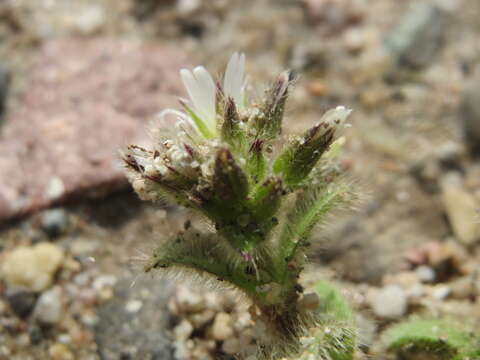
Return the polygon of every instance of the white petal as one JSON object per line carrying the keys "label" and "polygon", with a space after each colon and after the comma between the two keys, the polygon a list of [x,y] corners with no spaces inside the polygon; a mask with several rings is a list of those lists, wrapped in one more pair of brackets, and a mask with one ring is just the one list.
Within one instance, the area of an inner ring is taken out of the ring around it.
{"label": "white petal", "polygon": [[224,90],[226,96],[233,98],[238,106],[241,106],[243,102],[242,99],[242,95],[244,79],[245,61],[245,55],[243,54],[234,53],[228,62],[224,78],[224,82],[223,86]]}
{"label": "white petal", "polygon": [[197,108],[197,104],[202,102],[201,101],[201,93],[198,88],[197,81],[191,71],[190,71],[186,69],[181,69],[180,72],[181,77],[185,87],[192,102],[194,107]]}
{"label": "white petal", "polygon": [[237,76],[235,84],[235,90],[234,97],[238,105],[242,102],[242,91],[244,83],[245,67],[245,54],[241,54],[238,61],[237,70]]}
{"label": "white petal", "polygon": [[232,86],[233,86],[236,69],[237,60],[238,56],[238,53],[234,53],[231,57],[227,65],[224,77],[223,85],[223,89],[225,93],[226,96],[231,96],[232,92]]}
{"label": "white petal", "polygon": [[343,106],[337,106],[337,107],[326,112],[322,117],[319,123],[324,123],[328,124],[328,128],[335,128],[335,137],[337,138],[343,134],[343,130],[348,126],[345,126],[345,121],[353,110],[347,108]]}
{"label": "white petal", "polygon": [[214,82],[211,76],[205,68],[201,66],[194,68],[194,75],[197,81],[198,88],[200,93],[200,102],[197,104],[195,104],[196,108],[202,112],[206,118],[205,120],[209,122],[209,125],[213,125],[214,128],[215,126],[216,106],[215,102],[216,98],[216,87]]}
{"label": "white petal", "polygon": [[181,121],[186,121],[191,122],[191,120],[187,115],[180,111],[173,109],[166,108],[157,115],[160,120],[163,121],[167,115],[174,115],[178,117],[180,120]]}
{"label": "white petal", "polygon": [[348,109],[343,106],[338,106],[334,109],[332,109],[326,112],[322,117],[320,121],[321,123],[324,122],[329,124],[330,126],[337,127],[343,124],[352,111],[351,109]]}

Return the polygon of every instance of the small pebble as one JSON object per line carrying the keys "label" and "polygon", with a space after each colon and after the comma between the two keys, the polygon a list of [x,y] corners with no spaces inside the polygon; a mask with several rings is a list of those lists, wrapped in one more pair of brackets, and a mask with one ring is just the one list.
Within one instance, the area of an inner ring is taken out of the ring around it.
{"label": "small pebble", "polygon": [[194,292],[185,286],[179,286],[177,290],[175,298],[178,305],[181,311],[186,312],[199,312],[205,309],[205,302],[204,298],[200,295]]}
{"label": "small pebble", "polygon": [[466,190],[463,184],[463,180],[460,175],[455,172],[449,172],[440,181],[442,193],[442,201],[456,239],[466,246],[472,245],[475,242],[480,239],[480,224],[476,220],[478,216],[477,211],[478,205],[475,201],[473,195]]}
{"label": "small pebble", "polygon": [[67,215],[65,209],[50,209],[52,210],[47,210],[42,213],[41,220],[41,227],[49,237],[56,237],[64,232],[67,226]]}
{"label": "small pebble", "polygon": [[112,275],[101,275],[103,276],[99,276],[94,280],[93,284],[93,288],[97,290],[100,290],[106,287],[112,287],[116,284],[117,280],[116,276]]}
{"label": "small pebble", "polygon": [[18,247],[6,256],[5,260],[1,269],[1,273],[5,279],[8,285],[15,287],[24,288],[36,292],[42,291],[48,288],[51,284],[55,273],[63,262],[64,256],[63,252],[57,245],[50,243],[43,242],[37,244],[32,247]]}
{"label": "small pebble", "polygon": [[233,328],[231,326],[231,316],[225,312],[221,312],[216,315],[214,322],[212,326],[212,335],[213,339],[218,340],[225,340],[233,336],[234,334]]}
{"label": "small pebble", "polygon": [[132,301],[128,301],[125,308],[128,313],[137,313],[143,306],[143,302],[139,300],[130,300]]}
{"label": "small pebble", "polygon": [[429,283],[434,282],[436,277],[435,270],[430,267],[426,265],[421,265],[415,269],[415,271],[418,277],[422,282]]}
{"label": "small pebble", "polygon": [[60,320],[63,312],[61,295],[61,290],[59,287],[55,287],[43,293],[40,296],[35,307],[34,314],[39,323],[47,325],[52,325],[58,323]]}
{"label": "small pebble", "polygon": [[372,309],[377,316],[383,318],[397,318],[401,317],[406,313],[407,309],[407,295],[405,291],[399,286],[395,285],[388,285],[383,288],[371,294],[370,295],[368,300]]}
{"label": "small pebble", "polygon": [[444,285],[439,285],[435,287],[434,287],[432,291],[432,297],[437,300],[443,300],[447,298],[450,294],[451,293],[451,289],[448,286]]}
{"label": "small pebble", "polygon": [[451,288],[451,294],[454,298],[462,300],[463,299],[468,299],[475,296],[475,285],[474,281],[471,276],[464,276],[450,283],[449,285]]}
{"label": "small pebble", "polygon": [[15,314],[22,318],[28,317],[34,308],[37,298],[35,294],[31,292],[23,291],[16,291],[10,294],[7,293],[6,297],[9,304]]}
{"label": "small pebble", "polygon": [[188,339],[192,333],[194,329],[193,325],[192,325],[188,320],[184,319],[174,328],[173,332],[175,340],[184,341]]}
{"label": "small pebble", "polygon": [[58,343],[51,345],[48,350],[49,355],[51,360],[73,360],[75,359],[73,354],[72,353],[69,349],[67,345],[59,343]]}
{"label": "small pebble", "polygon": [[240,342],[239,339],[235,338],[230,338],[226,340],[225,340],[222,345],[222,350],[226,353],[231,355],[238,354],[241,350]]}
{"label": "small pebble", "polygon": [[86,35],[90,35],[95,33],[99,31],[104,25],[107,18],[107,14],[103,7],[97,6],[90,6],[81,11],[74,17],[73,22],[73,26],[76,31],[82,34]]}

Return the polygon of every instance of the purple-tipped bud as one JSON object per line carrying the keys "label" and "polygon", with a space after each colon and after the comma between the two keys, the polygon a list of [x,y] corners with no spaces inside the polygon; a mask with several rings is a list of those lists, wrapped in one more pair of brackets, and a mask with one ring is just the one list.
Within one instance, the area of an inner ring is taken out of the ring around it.
{"label": "purple-tipped bud", "polygon": [[273,169],[275,173],[282,176],[285,182],[289,185],[296,185],[308,176],[321,157],[329,148],[343,126],[345,120],[352,111],[340,106],[335,109],[329,111],[324,115],[319,123],[307,131],[302,137],[294,139],[274,162]]}
{"label": "purple-tipped bud", "polygon": [[261,114],[256,120],[256,128],[260,136],[269,140],[273,139],[281,133],[282,123],[286,101],[288,96],[288,89],[291,82],[289,71],[284,71],[277,79],[271,88],[267,93],[267,97],[263,106]]}

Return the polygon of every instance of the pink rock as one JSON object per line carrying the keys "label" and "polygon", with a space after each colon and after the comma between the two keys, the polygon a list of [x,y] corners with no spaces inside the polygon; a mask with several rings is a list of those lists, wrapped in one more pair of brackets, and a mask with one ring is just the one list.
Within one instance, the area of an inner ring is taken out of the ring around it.
{"label": "pink rock", "polygon": [[117,161],[117,150],[131,142],[140,143],[145,133],[145,123],[166,106],[176,106],[175,95],[181,94],[182,89],[178,74],[179,67],[186,64],[186,56],[178,50],[157,45],[147,45],[134,42],[107,39],[87,40],[65,39],[48,42],[41,48],[32,68],[28,85],[19,101],[19,108],[12,110],[0,131],[0,222],[31,212],[74,197],[99,196],[126,186],[127,182]]}

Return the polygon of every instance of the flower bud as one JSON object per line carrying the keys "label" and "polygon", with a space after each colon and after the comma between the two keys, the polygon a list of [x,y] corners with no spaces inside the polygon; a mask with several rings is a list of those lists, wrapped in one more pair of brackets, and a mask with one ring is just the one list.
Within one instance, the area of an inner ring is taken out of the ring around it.
{"label": "flower bud", "polygon": [[341,106],[329,111],[324,115],[319,123],[307,131],[303,137],[297,138],[290,142],[290,143],[284,151],[275,161],[273,167],[274,173],[282,176],[286,184],[291,185],[296,185],[306,178],[322,156],[329,148],[332,143],[338,135],[340,128],[351,111]]}
{"label": "flower bud", "polygon": [[224,114],[224,120],[222,125],[221,132],[222,140],[234,146],[239,144],[242,133],[240,127],[240,119],[235,102],[234,102],[233,98],[228,98],[226,104]]}
{"label": "flower bud", "polygon": [[256,126],[258,134],[262,137],[268,140],[273,139],[281,133],[282,121],[284,113],[285,105],[288,95],[288,90],[291,80],[289,71],[284,71],[277,79],[271,88],[267,93],[267,97],[263,106],[261,114],[256,120]]}
{"label": "flower bud", "polygon": [[236,163],[230,150],[223,148],[217,152],[214,166],[213,189],[217,198],[221,199],[222,202],[229,201],[233,201],[232,205],[238,207],[240,203],[244,202],[246,200],[248,193],[248,183],[247,178],[244,172]]}
{"label": "flower bud", "polygon": [[284,192],[281,179],[276,177],[268,177],[256,190],[252,196],[250,203],[256,218],[260,221],[264,221],[266,220],[273,225],[276,225],[276,221],[271,221],[272,216],[275,214],[280,204],[281,198]]}

